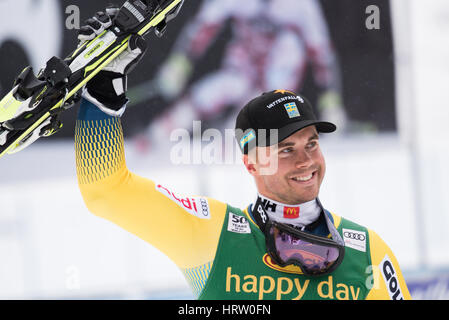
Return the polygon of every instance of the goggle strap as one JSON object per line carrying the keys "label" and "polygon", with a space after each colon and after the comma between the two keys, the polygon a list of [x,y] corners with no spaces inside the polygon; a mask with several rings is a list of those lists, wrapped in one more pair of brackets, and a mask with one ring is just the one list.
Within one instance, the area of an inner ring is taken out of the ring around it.
{"label": "goggle strap", "polygon": [[329,231],[331,235],[333,240],[340,245],[343,246],[345,245],[344,242],[332,221],[330,219],[327,212],[326,211],[322,205],[319,199],[317,197],[317,202],[321,209],[324,215],[327,226]]}
{"label": "goggle strap", "polygon": [[252,214],[257,224],[262,232],[265,232],[266,227],[269,221],[269,218],[267,213],[266,213],[262,199],[258,196],[255,204],[252,211]]}

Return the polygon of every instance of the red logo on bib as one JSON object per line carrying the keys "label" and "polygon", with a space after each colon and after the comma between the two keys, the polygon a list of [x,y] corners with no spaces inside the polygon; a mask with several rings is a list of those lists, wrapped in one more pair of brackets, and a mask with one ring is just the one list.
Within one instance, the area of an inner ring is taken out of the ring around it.
{"label": "red logo on bib", "polygon": [[284,218],[290,219],[294,219],[299,217],[299,213],[300,209],[299,207],[284,207],[284,209],[283,214]]}

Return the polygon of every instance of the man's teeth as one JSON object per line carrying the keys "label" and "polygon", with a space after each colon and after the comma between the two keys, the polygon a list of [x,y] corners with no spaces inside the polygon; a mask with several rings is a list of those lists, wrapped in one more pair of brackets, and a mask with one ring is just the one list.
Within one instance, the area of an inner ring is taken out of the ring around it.
{"label": "man's teeth", "polygon": [[302,177],[294,177],[291,179],[298,181],[307,181],[311,179],[313,175],[314,174],[310,174],[310,175]]}

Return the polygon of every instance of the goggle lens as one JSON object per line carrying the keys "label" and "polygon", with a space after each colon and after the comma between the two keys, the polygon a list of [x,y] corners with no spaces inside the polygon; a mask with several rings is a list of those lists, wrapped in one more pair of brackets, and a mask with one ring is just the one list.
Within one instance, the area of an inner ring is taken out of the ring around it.
{"label": "goggle lens", "polygon": [[290,262],[298,261],[302,269],[308,273],[316,274],[325,272],[331,268],[333,264],[337,261],[340,255],[339,249],[337,247],[321,245],[313,243],[284,232],[272,225],[270,232],[273,235],[275,247],[278,256],[286,265]]}

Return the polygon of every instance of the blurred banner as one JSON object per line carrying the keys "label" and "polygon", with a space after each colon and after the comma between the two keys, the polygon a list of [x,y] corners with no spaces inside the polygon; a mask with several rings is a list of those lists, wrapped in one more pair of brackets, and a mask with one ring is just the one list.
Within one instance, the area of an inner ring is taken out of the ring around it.
{"label": "blurred banner", "polygon": [[446,270],[445,272],[439,271],[435,271],[432,276],[427,275],[427,276],[416,277],[411,276],[407,281],[407,285],[412,296],[416,300],[449,300],[449,274]]}
{"label": "blurred banner", "polygon": [[[129,83],[130,110],[124,117],[125,135],[141,134],[148,125],[147,137],[167,134],[174,128],[188,128],[194,119],[205,121],[203,128],[212,127],[220,129],[233,127],[236,112],[255,95],[275,89],[287,89],[300,92],[312,101],[318,115],[337,124],[341,132],[375,132],[396,130],[393,46],[389,1],[376,1],[381,28],[372,30],[367,24],[371,13],[365,13],[370,1],[294,0],[245,0],[245,7],[236,0],[208,0],[204,1],[187,1],[180,15],[169,27],[165,36],[160,40],[152,34],[147,36],[150,49],[137,71],[131,75]],[[9,91],[15,78],[25,66],[32,65],[36,72],[54,55],[65,57],[76,47],[77,29],[85,20],[106,7],[110,0],[89,1],[47,0],[3,0],[0,4],[0,92],[3,96]],[[72,137],[76,112],[75,108],[62,116],[65,127],[55,138]]]}

